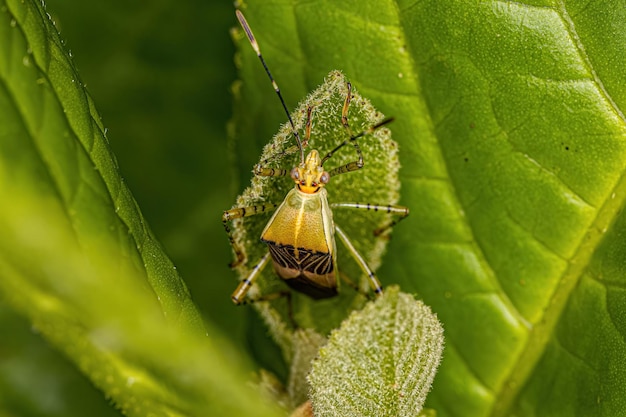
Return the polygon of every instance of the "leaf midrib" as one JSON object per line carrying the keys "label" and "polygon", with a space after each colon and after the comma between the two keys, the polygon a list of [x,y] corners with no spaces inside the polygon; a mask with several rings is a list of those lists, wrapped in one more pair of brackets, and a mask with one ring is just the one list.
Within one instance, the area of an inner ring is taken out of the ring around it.
{"label": "leaf midrib", "polygon": [[[526,345],[496,398],[491,415],[495,417],[508,415],[510,408],[540,359],[566,306],[572,292],[580,281],[592,257],[609,227],[614,221],[617,214],[623,206],[626,199],[626,170],[620,176],[609,196],[597,211],[596,216],[576,248],[549,301],[541,321],[530,329]],[[563,22],[573,43],[579,52],[579,56],[591,75],[591,80],[597,87],[600,93],[618,117],[622,125],[626,126],[626,119],[623,113],[604,86],[593,65],[576,30],[574,22],[571,18],[563,1],[559,1],[553,10],[559,15]]]}
{"label": "leaf midrib", "polygon": [[[508,312],[527,328],[530,328],[528,321],[519,311],[503,289],[494,270],[490,265],[478,241],[475,237],[474,229],[466,216],[463,216],[466,220],[462,226],[464,226],[466,234],[471,237],[471,243],[465,242],[458,242],[458,246],[469,246],[470,250],[476,255],[477,259],[484,269],[484,273],[488,276],[493,289],[493,293],[498,297],[506,307]],[[444,170],[446,181],[449,186],[449,192],[453,199],[457,212],[466,212],[463,207],[459,199],[459,195],[449,174],[448,164],[444,156],[443,150],[440,145],[438,149],[439,152],[438,157]],[[480,374],[466,361],[468,365],[467,369],[471,372],[479,383],[487,390],[493,393],[496,399],[498,396],[498,392],[494,392],[485,381],[480,378]],[[411,53],[407,55],[414,74],[419,74],[418,67]],[[397,20],[400,26],[405,27],[402,24],[402,14],[396,0],[393,2],[397,15]],[[403,38],[403,43],[407,45],[407,49],[412,49],[408,46],[411,44],[410,40],[405,36],[406,30],[401,30]],[[428,118],[429,132],[435,131],[431,118]],[[463,350],[455,349],[462,359],[467,360],[459,353]],[[448,338],[447,343],[453,344]]]}
{"label": "leaf midrib", "polygon": [[[578,284],[605,232],[615,219],[616,215],[624,204],[626,197],[626,172],[623,172],[609,196],[597,211],[596,215],[572,256],[567,262],[567,267],[561,276],[540,322],[529,328],[527,341],[512,369],[498,392],[494,392],[495,401],[493,405],[491,417],[505,416],[541,357],[551,337],[572,292]],[[579,52],[579,56],[591,75],[591,80],[597,87],[600,93],[625,127],[626,118],[604,86],[587,54],[563,1],[559,1],[553,9],[561,18],[573,43]],[[521,316],[502,288],[495,273],[486,259],[475,237],[472,246],[473,251],[480,259],[496,289],[503,301],[522,323],[528,324],[527,320]],[[450,175],[446,175],[457,209],[463,208]],[[439,157],[445,168],[445,174],[449,173],[447,162],[443,156],[442,148],[439,146]],[[475,236],[474,230],[467,216],[464,225],[471,236]],[[393,1],[398,21],[402,27],[402,18],[397,1]],[[418,74],[418,69],[412,55],[408,55],[414,74]],[[410,45],[410,40],[405,36],[406,30],[401,30],[406,45]],[[429,118],[429,123],[433,132],[432,122]]]}

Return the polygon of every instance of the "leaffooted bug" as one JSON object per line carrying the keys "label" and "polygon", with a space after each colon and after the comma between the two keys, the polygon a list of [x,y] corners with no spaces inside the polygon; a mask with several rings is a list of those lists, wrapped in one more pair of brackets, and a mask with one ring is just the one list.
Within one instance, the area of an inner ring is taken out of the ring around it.
{"label": "leaffooted bug", "polygon": [[[247,273],[232,295],[233,303],[240,304],[251,301],[268,300],[287,293],[283,291],[253,297],[245,296],[271,260],[275,272],[289,287],[314,299],[330,298],[338,294],[339,277],[349,279],[339,274],[336,241],[337,236],[365,276],[372,292],[377,295],[382,295],[382,287],[372,268],[343,229],[333,220],[333,209],[352,209],[358,212],[373,211],[385,213],[385,220],[369,232],[370,236],[386,236],[391,228],[410,213],[408,208],[392,204],[376,204],[353,202],[329,202],[325,186],[349,173],[361,171],[366,162],[359,141],[383,131],[389,132],[384,126],[393,120],[373,111],[368,101],[358,96],[359,133],[354,134],[349,116],[353,101],[357,95],[339,71],[332,72],[325,83],[329,88],[316,90],[294,114],[292,118],[277,84],[267,66],[255,38],[242,13],[237,9],[236,15],[249,41],[261,62],[287,115],[288,123],[280,131],[289,131],[289,135],[278,134],[274,142],[266,147],[261,162],[254,167],[253,186],[237,201],[241,206],[225,211],[221,219],[235,254],[231,267],[240,268],[247,263],[245,228],[233,231],[229,226],[230,222],[273,211],[273,214],[258,237],[266,246],[267,250]],[[333,123],[339,126],[344,138],[331,145],[326,153],[320,153],[316,148],[304,153],[310,143],[316,142],[316,136],[312,132],[316,123],[323,132],[328,119],[316,114],[331,113]],[[293,188],[288,191],[281,204],[267,203],[262,191],[266,179],[289,176]],[[384,151],[390,155],[391,167],[380,165],[377,172],[397,171],[395,141],[379,140],[378,152]],[[364,176],[353,188],[361,190],[361,195],[369,195],[368,187],[376,187],[377,182],[385,183],[386,178]],[[331,169],[326,169],[325,164],[346,148],[352,148],[355,156],[339,158],[340,162]],[[281,161],[289,157],[296,158],[291,169],[269,167],[277,161]],[[344,95],[337,109],[327,104],[340,90]],[[397,184],[388,184],[392,189],[387,195],[395,202],[397,198]],[[288,146],[284,143],[286,136],[292,136],[296,145]],[[250,200],[263,203],[249,205]],[[374,189],[370,194],[377,195],[378,190]],[[303,138],[298,132],[303,129]],[[344,187],[351,187],[344,181]]]}

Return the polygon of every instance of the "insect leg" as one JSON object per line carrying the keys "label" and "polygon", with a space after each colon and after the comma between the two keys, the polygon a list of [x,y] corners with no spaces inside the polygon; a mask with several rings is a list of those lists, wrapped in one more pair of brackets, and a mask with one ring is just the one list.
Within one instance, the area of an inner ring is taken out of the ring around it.
{"label": "insect leg", "polygon": [[239,284],[231,296],[233,303],[237,305],[251,304],[252,303],[262,301],[270,301],[284,297],[287,299],[287,313],[294,328],[297,326],[293,317],[293,311],[291,297],[291,291],[287,290],[277,292],[265,295],[252,299],[246,299],[246,296],[249,290],[268,263],[271,258],[269,251],[261,259],[252,269],[248,276],[243,280]]}
{"label": "insect leg", "polygon": [[[358,143],[354,137],[348,121],[348,113],[350,104],[352,97],[352,87],[350,82],[347,82],[347,93],[342,110],[342,114],[341,121],[342,125],[346,131],[349,138],[358,156],[358,160],[350,163],[343,167],[348,170],[343,172],[345,172],[361,169],[364,165],[362,152]],[[345,141],[331,152],[331,156],[337,150],[349,142]],[[330,171],[330,176],[342,173],[342,172],[333,172],[337,169]]]}
{"label": "insect leg", "polygon": [[[298,146],[292,146],[277,154],[273,155],[273,157],[267,159],[254,166],[254,174],[258,176],[288,176],[291,171],[284,169],[266,168],[266,166],[275,160],[281,159],[298,151]],[[307,115],[304,140],[302,142],[302,147],[306,147],[311,136],[312,116],[313,107],[309,106],[307,109]]]}
{"label": "insect leg", "polygon": [[374,235],[379,236],[394,226],[409,215],[409,210],[407,207],[396,205],[381,205],[366,203],[357,203],[348,202],[346,203],[331,203],[330,205],[332,209],[337,208],[349,208],[354,209],[369,210],[391,214],[397,217],[389,223],[374,230]]}
{"label": "insect leg", "polygon": [[369,292],[365,293],[364,294],[362,290],[357,283],[354,282],[347,274],[342,271],[339,271],[339,275],[341,280],[351,288],[358,293],[362,293],[365,297],[369,298],[370,295]]}
{"label": "insect leg", "polygon": [[276,204],[265,204],[263,205],[259,205],[244,207],[239,207],[224,211],[222,217],[222,222],[229,239],[229,241],[236,255],[236,259],[229,265],[232,268],[242,263],[245,257],[243,251],[240,246],[233,238],[232,231],[228,224],[232,220],[240,218],[247,217],[267,212],[274,209],[279,206]]}
{"label": "insect leg", "polygon": [[302,143],[302,147],[306,147],[308,145],[308,141],[310,140],[311,133],[312,119],[312,115],[313,107],[308,105],[307,110],[307,117],[305,127],[305,135],[304,140]]}
{"label": "insect leg", "polygon": [[262,164],[257,164],[254,168],[254,174],[258,176],[274,177],[287,176],[289,172],[288,170],[284,169],[267,168],[261,165]]}
{"label": "insect leg", "polygon": [[248,277],[241,281],[231,296],[232,301],[237,305],[242,304],[245,297],[251,286],[267,264],[270,258],[270,254],[268,251],[261,259],[253,268]]}
{"label": "insect leg", "polygon": [[[341,122],[349,137],[353,137],[352,132],[349,126],[348,117],[349,106],[352,98],[352,87],[350,82],[347,82],[348,93],[347,93],[342,112]],[[354,144],[357,148],[357,153],[361,156],[359,148],[358,150],[358,145]],[[362,160],[362,156],[360,159]]]}
{"label": "insect leg", "polygon": [[335,224],[335,230],[337,234],[340,238],[348,250],[355,260],[359,265],[363,271],[368,277],[371,289],[372,289],[376,296],[381,296],[383,291],[382,286],[380,282],[365,260],[362,256],[356,249],[350,241],[346,234],[340,227]]}
{"label": "insect leg", "polygon": [[321,162],[322,165],[329,159],[340,149],[347,144],[353,144],[358,155],[358,160],[335,168],[328,171],[331,177],[337,175],[361,169],[364,165],[364,163],[361,151],[356,142],[359,138],[372,133],[377,129],[393,121],[393,118],[387,118],[365,130],[345,140],[324,156]]}

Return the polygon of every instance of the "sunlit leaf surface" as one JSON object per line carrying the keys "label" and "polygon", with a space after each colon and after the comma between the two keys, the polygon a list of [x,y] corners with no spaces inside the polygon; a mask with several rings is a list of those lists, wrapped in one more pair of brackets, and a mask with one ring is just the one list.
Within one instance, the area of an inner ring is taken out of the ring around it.
{"label": "sunlit leaf surface", "polygon": [[[246,2],[243,8],[290,106],[321,82],[328,69],[340,69],[383,114],[394,116],[393,137],[400,145],[401,203],[411,207],[411,217],[397,227],[379,274],[384,284],[399,283],[404,291],[416,291],[445,324],[446,344],[443,361],[427,403],[442,416],[536,415],[549,416],[613,416],[625,409],[624,325],[624,263],[619,261],[622,251],[621,211],[626,193],[623,177],[626,160],[626,133],[623,109],[626,104],[625,74],[626,9],[623,2],[563,2],[433,1],[418,2]],[[284,116],[254,55],[244,43],[240,44],[242,84],[237,151],[242,179],[247,177],[254,159],[249,144],[267,142]]]}

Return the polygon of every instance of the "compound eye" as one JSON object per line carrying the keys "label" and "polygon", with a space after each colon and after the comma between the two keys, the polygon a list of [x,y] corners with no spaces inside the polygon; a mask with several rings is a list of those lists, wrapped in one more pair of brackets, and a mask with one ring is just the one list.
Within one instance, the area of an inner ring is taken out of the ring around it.
{"label": "compound eye", "polygon": [[330,178],[330,176],[328,172],[324,171],[320,177],[320,181],[322,184],[326,184],[329,182]]}
{"label": "compound eye", "polygon": [[294,180],[299,180],[299,172],[297,168],[298,167],[293,167],[290,173],[291,178]]}

